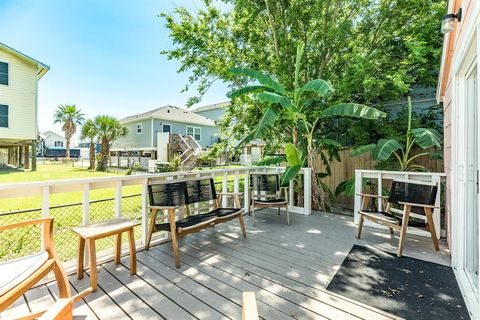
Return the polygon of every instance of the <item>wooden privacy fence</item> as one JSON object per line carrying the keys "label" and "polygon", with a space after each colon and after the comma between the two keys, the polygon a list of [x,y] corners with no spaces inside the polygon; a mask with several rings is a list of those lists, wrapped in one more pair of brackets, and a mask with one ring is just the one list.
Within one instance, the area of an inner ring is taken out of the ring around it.
{"label": "wooden privacy fence", "polygon": [[[323,182],[334,192],[336,188],[341,182],[349,179],[355,175],[355,170],[359,169],[368,170],[374,170],[378,161],[372,160],[371,155],[369,152],[353,158],[351,155],[353,148],[342,148],[339,152],[341,161],[332,160],[330,163],[331,169],[331,175],[323,179]],[[424,167],[431,172],[444,172],[443,161],[434,159],[430,156],[423,156],[414,160],[413,163]],[[336,200],[336,204],[342,207],[353,209],[353,197],[348,197],[344,195],[339,195]],[[316,165],[317,172],[325,172],[326,169],[319,156],[317,156]],[[425,152],[425,150],[418,148],[412,151],[412,156]],[[437,151],[433,148],[426,151],[428,152],[433,153]]]}

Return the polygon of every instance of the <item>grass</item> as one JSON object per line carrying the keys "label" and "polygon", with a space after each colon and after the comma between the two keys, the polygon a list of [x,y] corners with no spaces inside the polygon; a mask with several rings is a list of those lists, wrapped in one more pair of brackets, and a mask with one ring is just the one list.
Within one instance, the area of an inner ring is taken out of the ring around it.
{"label": "grass", "polygon": [[0,167],[0,183],[28,182],[65,179],[84,178],[92,178],[96,177],[122,175],[116,172],[102,172],[92,171],[82,168],[76,168],[70,165],[60,164],[43,164],[37,166],[37,171],[25,171],[4,166],[5,167]]}
{"label": "grass", "polygon": [[[54,235],[58,253],[63,260],[68,260],[74,258],[77,250],[77,238],[70,230],[71,227],[80,225],[82,220],[82,192],[76,192],[50,194],[50,215],[55,218]],[[116,172],[97,172],[62,164],[44,164],[38,166],[37,171],[33,172],[4,167],[0,167],[0,183],[28,182],[65,179],[92,178],[98,177],[123,175]],[[39,229],[34,227],[8,231],[0,235],[0,261],[13,258],[38,251],[39,245]],[[0,226],[20,221],[41,217],[41,197],[26,194],[23,198],[0,199]],[[90,222],[96,222],[114,218],[114,200],[106,200],[90,204]],[[137,197],[127,198],[122,201],[122,213],[126,216],[139,219],[141,210],[141,198]],[[90,201],[109,199],[115,197],[113,188],[90,190]],[[121,189],[124,196],[139,194],[141,190],[140,186],[129,186]],[[99,251],[113,246],[113,240],[106,239],[99,243]],[[61,205],[70,205],[65,207],[54,208]],[[11,214],[1,214],[10,212],[19,212]],[[139,237],[141,233],[137,232],[136,236]]]}

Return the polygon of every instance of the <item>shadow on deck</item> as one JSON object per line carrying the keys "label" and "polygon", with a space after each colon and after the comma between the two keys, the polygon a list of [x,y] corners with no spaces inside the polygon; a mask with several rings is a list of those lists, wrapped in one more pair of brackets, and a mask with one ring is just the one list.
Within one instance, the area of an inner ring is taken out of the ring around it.
{"label": "shadow on deck", "polygon": [[[274,210],[261,210],[256,217],[256,226],[251,225],[250,219],[246,216],[247,238],[242,238],[236,220],[184,238],[180,241],[181,259],[181,269],[175,269],[170,244],[157,245],[148,251],[138,251],[137,276],[130,276],[128,256],[118,266],[110,262],[99,266],[99,290],[87,297],[76,306],[75,314],[83,316],[78,319],[241,319],[241,297],[243,291],[255,291],[260,315],[263,319],[397,319],[393,315],[326,291],[327,286],[354,244],[368,245],[386,251],[395,252],[399,238],[381,229],[365,227],[362,240],[354,239],[355,230],[352,217],[329,214],[317,214],[310,216],[291,215],[291,226],[286,226],[284,217],[279,217]],[[57,291],[53,282],[32,289],[3,315],[10,316],[40,309],[54,302]],[[450,257],[442,242],[440,252],[434,252],[429,238],[409,235],[404,252],[405,255],[442,264],[449,265]],[[88,269],[87,276],[81,280],[77,280],[75,275],[69,276],[74,293],[88,287]]]}

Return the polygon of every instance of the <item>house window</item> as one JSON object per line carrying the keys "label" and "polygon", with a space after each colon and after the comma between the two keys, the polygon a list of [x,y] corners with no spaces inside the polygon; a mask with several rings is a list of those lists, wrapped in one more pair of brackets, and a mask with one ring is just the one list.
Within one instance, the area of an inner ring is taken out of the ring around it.
{"label": "house window", "polygon": [[142,123],[138,123],[136,126],[136,130],[137,134],[141,134],[142,132]]}
{"label": "house window", "polygon": [[0,62],[0,84],[3,85],[8,85],[8,73],[9,69],[8,67],[8,63]]}
{"label": "house window", "polygon": [[0,127],[7,128],[8,128],[8,116],[9,112],[8,107],[7,105],[1,105],[0,103]]}
{"label": "house window", "polygon": [[171,133],[171,125],[165,124],[163,124],[162,128],[162,132],[166,133],[165,132]]}
{"label": "house window", "polygon": [[187,135],[188,135],[192,136],[195,140],[200,141],[201,139],[201,128],[197,127],[189,126],[187,126]]}
{"label": "house window", "polygon": [[55,141],[54,144],[55,147],[63,147],[63,141]]}

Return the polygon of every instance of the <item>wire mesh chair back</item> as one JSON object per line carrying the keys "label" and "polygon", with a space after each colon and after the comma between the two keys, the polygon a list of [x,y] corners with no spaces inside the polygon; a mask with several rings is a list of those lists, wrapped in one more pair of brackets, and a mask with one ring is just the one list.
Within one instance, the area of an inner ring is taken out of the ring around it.
{"label": "wire mesh chair back", "polygon": [[149,200],[151,206],[158,206],[173,207],[182,206],[187,204],[186,189],[186,181],[178,181],[176,182],[170,182],[166,183],[154,184],[148,186]]}
{"label": "wire mesh chair back", "polygon": [[438,187],[435,185],[418,183],[407,181],[403,181],[395,180],[393,181],[388,201],[388,202],[396,204],[400,202],[404,202],[421,204],[430,205],[435,205],[436,196]]}
{"label": "wire mesh chair back", "polygon": [[192,204],[206,201],[215,200],[217,197],[213,178],[203,178],[205,179],[193,180],[186,180],[186,188],[187,204]]}
{"label": "wire mesh chair back", "polygon": [[280,182],[278,174],[250,174],[250,184],[254,191],[258,193],[275,194],[280,190]]}

